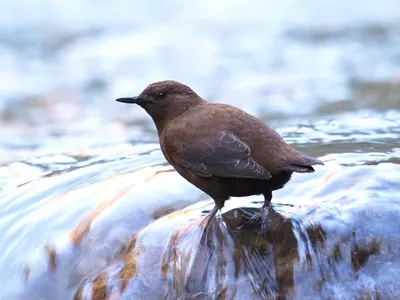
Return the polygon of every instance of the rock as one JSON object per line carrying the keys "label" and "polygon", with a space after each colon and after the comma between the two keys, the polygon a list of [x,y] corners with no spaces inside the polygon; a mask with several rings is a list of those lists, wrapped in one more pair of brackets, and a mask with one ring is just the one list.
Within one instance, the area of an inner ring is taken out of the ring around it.
{"label": "rock", "polygon": [[[163,217],[148,225],[135,235],[128,248],[115,263],[82,283],[75,295],[75,299],[276,299],[349,299],[355,297],[365,299],[398,299],[400,295],[398,288],[400,261],[399,243],[400,239],[400,202],[398,196],[400,189],[400,166],[388,163],[374,166],[365,166],[345,168],[334,173],[305,182],[302,195],[294,193],[282,201],[297,197],[292,203],[275,204],[268,214],[259,210],[262,200],[252,203],[239,198],[231,200],[220,217],[213,221],[209,231],[203,232],[204,209],[200,203]],[[208,210],[213,206],[210,200]]]}

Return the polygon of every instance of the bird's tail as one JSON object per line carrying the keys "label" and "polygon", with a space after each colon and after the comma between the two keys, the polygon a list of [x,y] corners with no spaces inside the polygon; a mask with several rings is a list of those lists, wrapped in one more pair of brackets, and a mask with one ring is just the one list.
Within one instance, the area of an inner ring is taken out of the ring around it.
{"label": "bird's tail", "polygon": [[284,164],[281,168],[283,170],[291,172],[306,173],[311,173],[315,171],[313,167],[311,166],[316,165],[325,165],[322,161],[315,158],[309,156],[305,154],[301,153],[300,158],[299,156],[296,162]]}

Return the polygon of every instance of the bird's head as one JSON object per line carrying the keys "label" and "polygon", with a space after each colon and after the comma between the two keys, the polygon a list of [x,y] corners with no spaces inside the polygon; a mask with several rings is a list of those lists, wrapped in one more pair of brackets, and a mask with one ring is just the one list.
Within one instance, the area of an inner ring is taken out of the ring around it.
{"label": "bird's head", "polygon": [[119,98],[115,100],[119,102],[136,104],[142,107],[152,118],[158,128],[164,126],[165,122],[172,119],[193,108],[198,105],[208,103],[199,96],[188,86],[173,80],[166,80],[153,83],[146,87],[138,96],[133,97]]}

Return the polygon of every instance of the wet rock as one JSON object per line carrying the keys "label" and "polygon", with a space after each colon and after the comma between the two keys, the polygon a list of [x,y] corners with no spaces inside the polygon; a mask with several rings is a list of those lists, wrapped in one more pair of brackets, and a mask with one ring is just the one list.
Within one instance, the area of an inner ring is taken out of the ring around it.
{"label": "wet rock", "polygon": [[[40,215],[40,221],[36,221],[28,230],[22,224],[27,221],[22,218],[10,231],[19,229],[25,238],[16,245],[12,241],[6,244],[7,250],[4,255],[6,259],[0,266],[3,270],[14,275],[10,277],[2,277],[3,282],[7,282],[7,287],[2,290],[7,299],[72,299],[78,285],[84,278],[101,271],[121,256],[129,247],[132,237],[145,226],[169,211],[180,209],[196,201],[201,192],[183,180],[177,173],[171,172],[170,166],[148,166],[142,165],[138,170],[103,179],[94,178],[89,168],[84,172],[72,172],[59,176],[50,177],[47,181],[41,180],[41,184],[30,183],[23,187],[30,193],[22,193],[20,201],[31,210],[31,217]],[[50,198],[51,187],[61,193],[52,201],[43,203],[36,212],[34,207],[39,204],[41,198]],[[9,214],[20,211],[21,207],[15,201],[7,206]],[[69,187],[64,192],[55,182],[66,183],[69,176]],[[108,172],[118,171],[118,161],[109,165]],[[45,231],[60,227],[65,229],[55,231],[50,239]],[[88,175],[95,181],[88,184],[88,178],[81,180]],[[191,197],[180,198],[179,194],[191,194]],[[9,233],[2,238],[4,243],[8,242]],[[74,186],[74,183],[86,182],[86,184]],[[53,212],[57,218],[52,218]]]}
{"label": "wet rock", "polygon": [[[214,221],[208,231],[204,233],[204,202],[161,218],[147,226],[135,235],[128,248],[118,261],[81,284],[74,299],[322,299],[398,299],[400,293],[397,288],[400,276],[397,271],[400,267],[399,241],[400,224],[398,220],[400,209],[398,194],[400,190],[400,166],[386,163],[375,166],[365,166],[348,168],[304,182],[306,193],[295,192],[281,200],[286,203],[275,204],[269,212],[260,212],[261,200],[252,203],[239,198],[229,201],[221,216]],[[205,208],[212,208],[211,201]]]}

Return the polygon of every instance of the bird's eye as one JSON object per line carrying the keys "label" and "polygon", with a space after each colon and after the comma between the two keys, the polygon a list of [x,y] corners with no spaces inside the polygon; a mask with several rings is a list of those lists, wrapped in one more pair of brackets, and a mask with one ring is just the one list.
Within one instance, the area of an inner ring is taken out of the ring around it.
{"label": "bird's eye", "polygon": [[161,92],[156,95],[159,97],[164,97],[165,95],[165,94]]}

